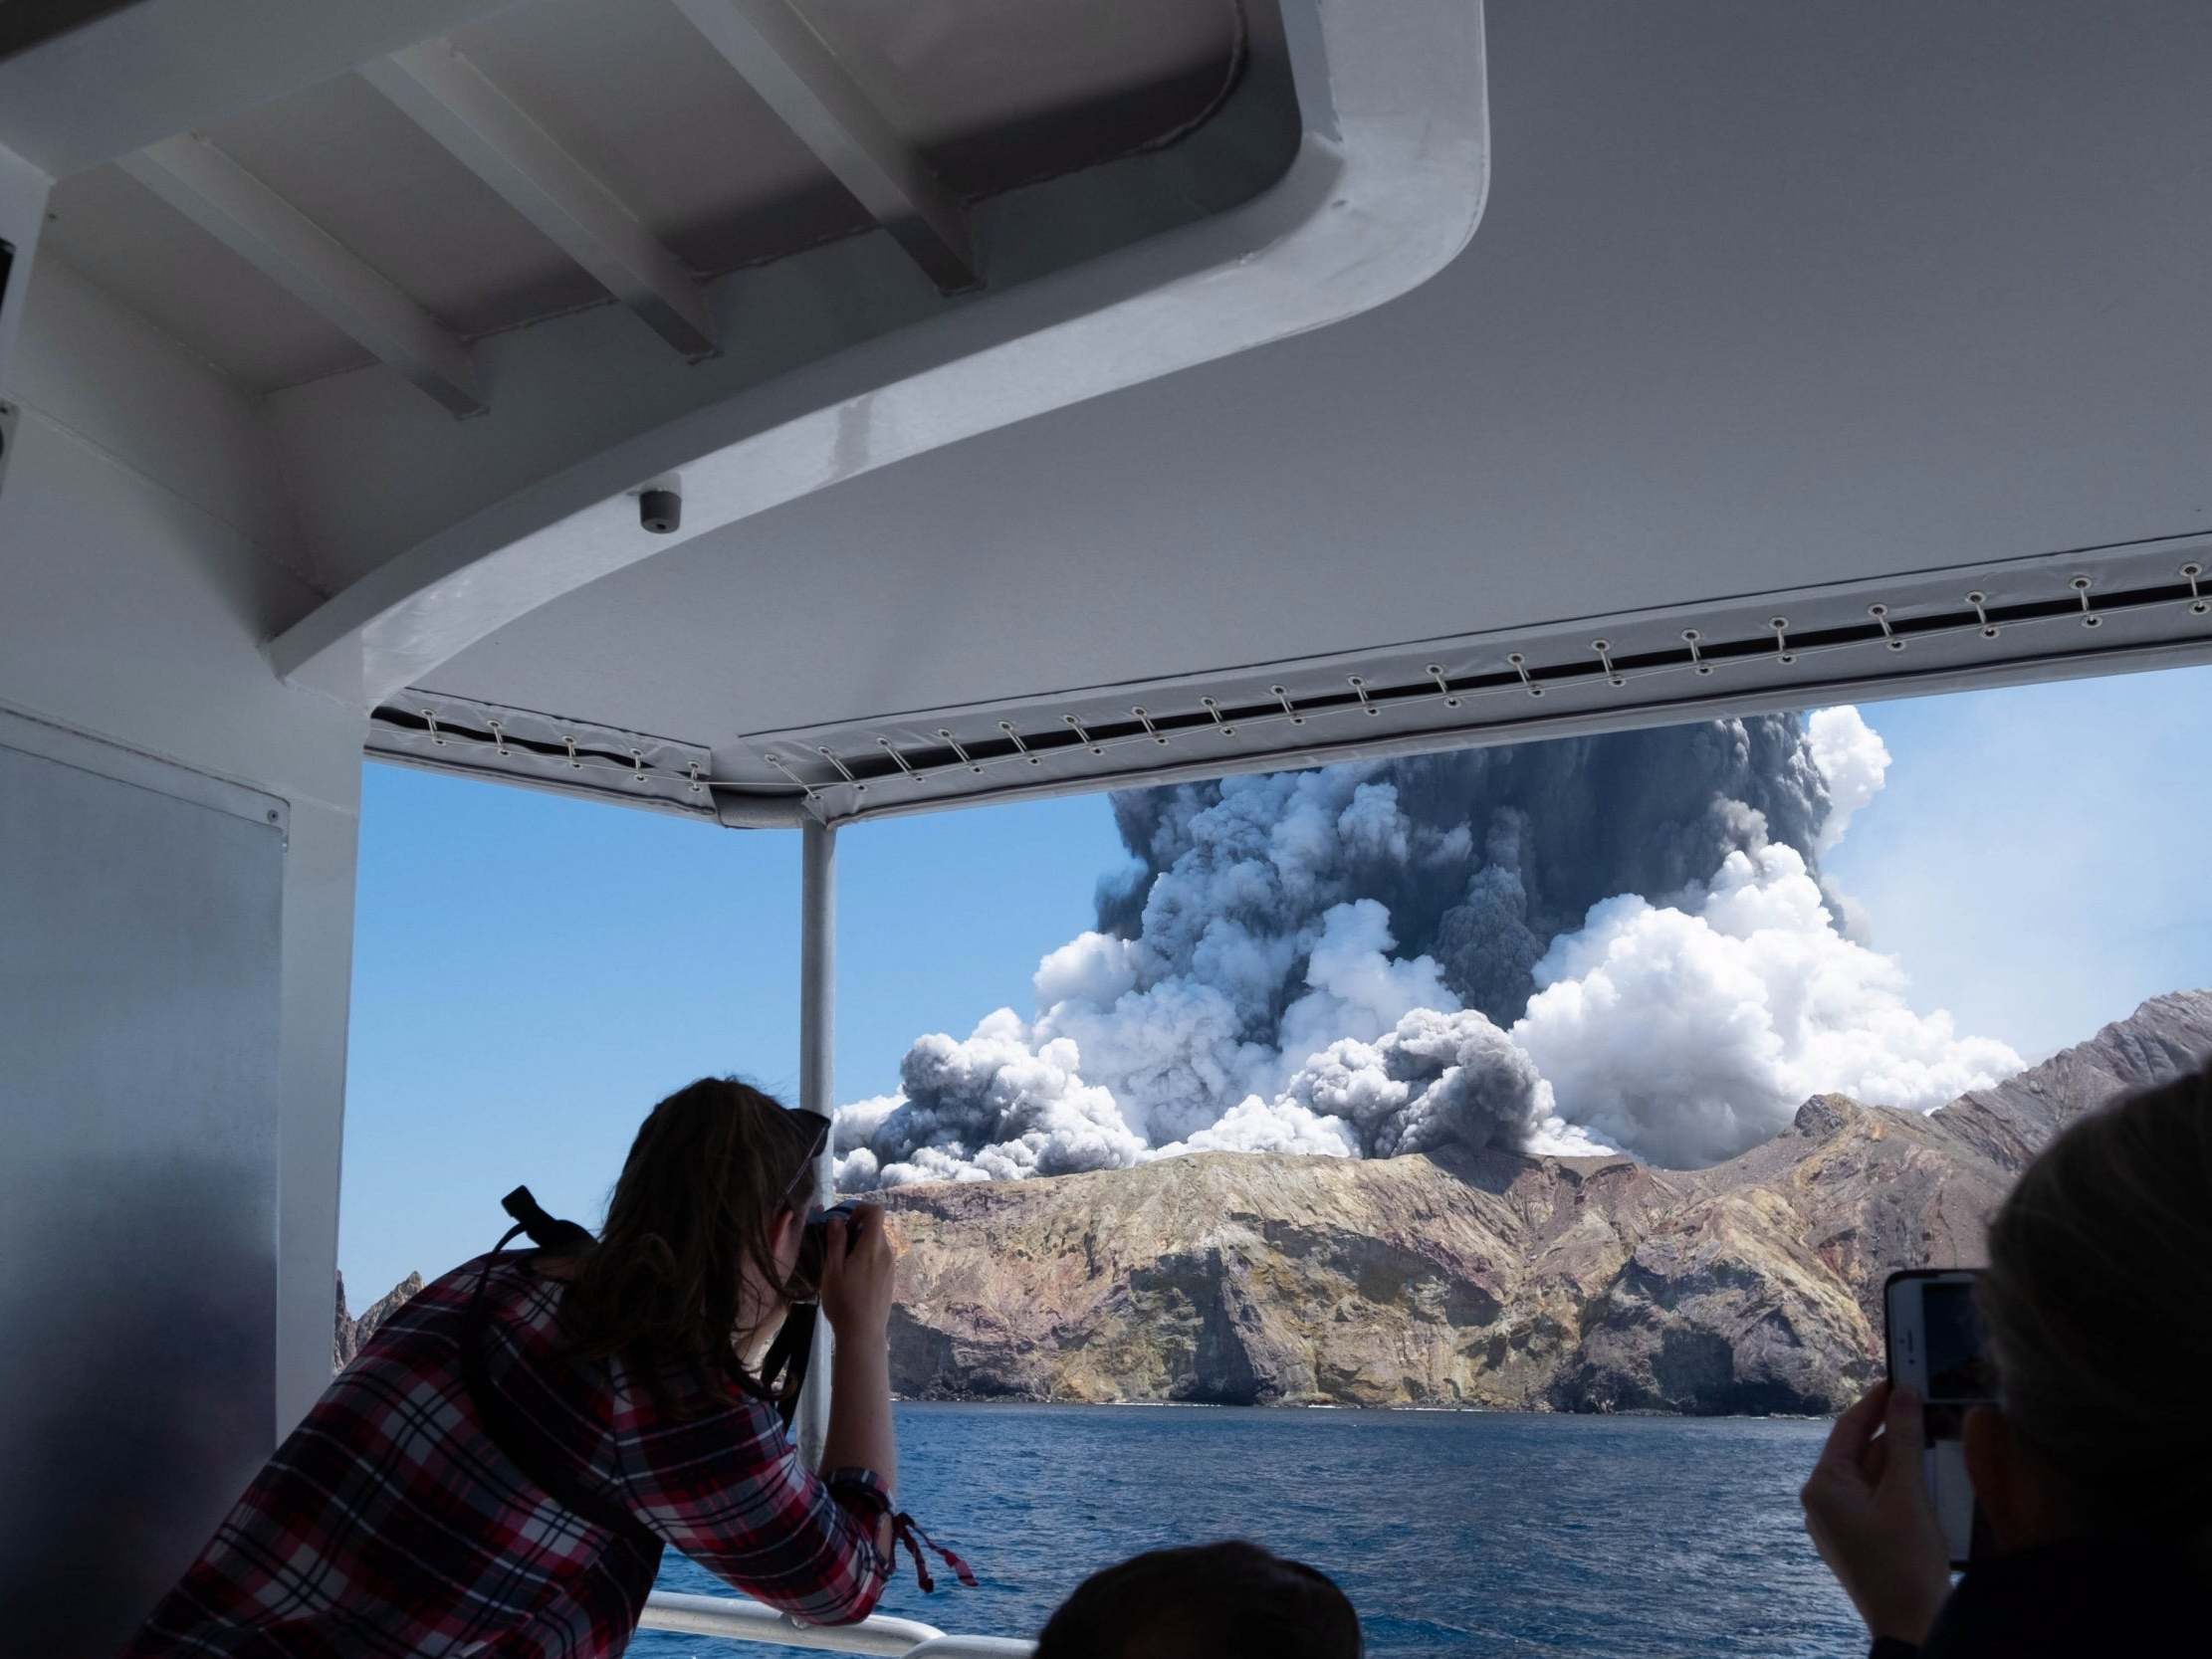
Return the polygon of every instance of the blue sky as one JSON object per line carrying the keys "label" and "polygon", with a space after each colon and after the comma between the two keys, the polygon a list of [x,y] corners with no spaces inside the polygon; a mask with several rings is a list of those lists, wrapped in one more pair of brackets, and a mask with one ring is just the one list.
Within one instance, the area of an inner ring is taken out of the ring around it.
{"label": "blue sky", "polygon": [[1915,1007],[1949,1007],[1962,1029],[2001,1037],[2032,1061],[2079,1040],[2160,991],[2212,985],[2212,891],[2206,845],[2212,825],[2212,669],[2191,669],[1862,706],[1893,756],[1885,787],[1824,864],[1829,875],[1870,916],[1874,945],[1899,958],[1913,978]]}
{"label": "blue sky", "polygon": [[[498,1196],[524,1180],[555,1211],[593,1224],[642,1112],[665,1092],[703,1073],[736,1072],[795,1099],[798,843],[794,834],[726,832],[686,821],[449,776],[371,765],[365,773],[339,1256],[356,1309],[412,1269],[433,1275],[489,1245],[505,1227]],[[1961,1029],[2003,1038],[2031,1059],[2076,1040],[2159,990],[2212,983],[2212,897],[2204,850],[2212,803],[2212,668],[1864,706],[1894,758],[1886,785],[1826,863],[1832,878],[1868,912],[1875,945],[1898,956],[1913,977],[1916,1008],[1950,1007]],[[1104,797],[1085,797],[860,825],[840,832],[838,1098],[889,1092],[909,1041],[933,1029],[961,1035],[1002,1003],[1029,1013],[1029,977],[1039,957],[1090,925],[1096,879],[1124,862]]]}

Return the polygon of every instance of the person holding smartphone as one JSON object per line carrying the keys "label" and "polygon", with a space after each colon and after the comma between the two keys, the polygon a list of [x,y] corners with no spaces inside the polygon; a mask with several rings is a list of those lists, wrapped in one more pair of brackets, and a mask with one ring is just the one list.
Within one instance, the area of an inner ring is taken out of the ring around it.
{"label": "person holding smartphone", "polygon": [[2033,1659],[2037,1656],[2212,1652],[2212,1066],[2103,1108],[2071,1128],[2031,1162],[1989,1227],[1989,1264],[1972,1290],[1994,1371],[1994,1398],[1964,1411],[1960,1442],[1982,1538],[1954,1588],[1953,1551],[1927,1477],[1928,1409],[1917,1391],[1885,1380],[1842,1416],[1802,1493],[1810,1536],[1869,1625],[1875,1659]]}
{"label": "person holding smartphone", "polygon": [[638,1131],[598,1237],[542,1216],[566,1243],[475,1259],[426,1287],[385,1322],[267,1464],[173,1591],[156,1606],[124,1657],[310,1654],[374,1659],[418,1651],[611,1657],[629,1644],[666,1545],[744,1592],[818,1625],[857,1621],[873,1609],[892,1567],[896,1466],[886,1345],[894,1263],[880,1208],[864,1204],[828,1220],[816,1292],[837,1339],[822,1471],[801,1464],[757,1369],[761,1351],[785,1315],[828,1124],[732,1080],[702,1079],[658,1104]]}

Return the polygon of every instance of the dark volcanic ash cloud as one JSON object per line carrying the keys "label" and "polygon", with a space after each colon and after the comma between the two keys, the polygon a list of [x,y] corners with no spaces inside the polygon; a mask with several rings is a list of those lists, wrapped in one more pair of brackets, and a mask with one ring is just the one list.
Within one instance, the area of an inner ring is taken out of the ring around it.
{"label": "dark volcanic ash cloud", "polygon": [[[1432,955],[1456,996],[1500,1022],[1517,1017],[1533,987],[1530,972],[1554,935],[1579,926],[1592,905],[1625,892],[1665,900],[1707,879],[1727,852],[1748,844],[1743,807],[1760,814],[1766,837],[1811,859],[1831,803],[1826,779],[1794,718],[1771,717],[1437,754],[1265,780],[1234,813],[1237,823],[1193,829],[1200,815],[1220,816],[1225,785],[1192,785],[1114,795],[1116,823],[1137,864],[1100,886],[1100,928],[1125,938],[1143,935],[1189,970],[1188,933],[1227,914],[1274,934],[1294,933],[1327,906],[1364,897],[1383,904],[1403,956]],[[1294,800],[1295,819],[1271,817],[1276,798]],[[1316,775],[1332,781],[1320,790],[1299,786]],[[1333,826],[1315,818],[1336,808]]]}
{"label": "dark volcanic ash cloud", "polygon": [[1454,1142],[1576,1152],[1615,1143],[1663,1162],[1711,1162],[1769,1135],[1806,1094],[1833,1087],[1923,1109],[2018,1066],[2003,1045],[1953,1037],[1946,1016],[1913,1014],[1896,964],[1847,937],[1818,882],[1817,859],[1879,788],[1887,755],[1854,710],[1829,711],[1450,753],[1123,793],[1113,807],[1132,865],[1100,884],[1097,927],[1044,958],[1034,978],[1035,1014],[997,1010],[965,1039],[923,1037],[902,1064],[902,1093],[839,1111],[840,1177],[847,1185],[1069,1172],[1195,1149],[1274,1149],[1385,1157]]}

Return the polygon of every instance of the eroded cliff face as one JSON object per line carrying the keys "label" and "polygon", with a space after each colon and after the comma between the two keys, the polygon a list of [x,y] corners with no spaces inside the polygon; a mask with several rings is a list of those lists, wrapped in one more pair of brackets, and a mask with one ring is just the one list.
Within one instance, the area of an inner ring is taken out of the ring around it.
{"label": "eroded cliff face", "polygon": [[335,1321],[333,1341],[333,1372],[341,1369],[350,1361],[377,1327],[393,1312],[424,1287],[420,1273],[413,1272],[356,1318],[348,1315],[342,1274],[337,1274],[335,1289]]}
{"label": "eroded cliff face", "polygon": [[1048,1181],[902,1189],[888,1198],[905,1245],[892,1355],[896,1387],[915,1395],[1714,1411],[1827,1409],[1871,1374],[1872,1325],[1858,1290],[1906,1258],[1868,1236],[1922,1238],[1940,1208],[1977,1212],[2002,1186],[1999,1172],[1969,1154],[1921,1145],[1902,1117],[1831,1098],[1809,1106],[1772,1171],[1738,1165],[1684,1175],[1626,1160],[1525,1158],[1505,1153],[1358,1161],[1276,1154],[1215,1153]]}
{"label": "eroded cliff face", "polygon": [[2103,1027],[2097,1035],[1988,1090],[1970,1092],[1941,1110],[1937,1120],[1952,1134],[2010,1170],[2018,1171],[2057,1132],[2115,1093],[2163,1081],[2212,1055],[2212,990],[2174,992],[2147,1000],[2126,1018]]}
{"label": "eroded cliff face", "polygon": [[2212,992],[2163,997],[2020,1079],[1926,1118],[1824,1095],[1806,1103],[1789,1131],[1730,1162],[1697,1171],[1661,1171],[1627,1160],[1447,1154],[1365,1161],[1279,1154],[1211,1153],[1059,1179],[904,1187],[884,1195],[903,1243],[892,1343],[894,1385],[908,1396],[1519,1407],[1523,1409],[1827,1412],[1843,1405],[1880,1371],[1881,1282],[1898,1267],[1981,1262],[1983,1227],[2021,1162],[2066,1123],[2120,1088],[2169,1076],[2212,1052]]}
{"label": "eroded cliff face", "polygon": [[[891,1338],[894,1387],[914,1397],[1474,1406],[1597,1411],[1828,1412],[1847,1402],[1880,1371],[1881,1283],[1902,1266],[1981,1263],[1983,1227],[2020,1167],[2060,1130],[2118,1091],[2160,1081],[2212,1056],[2212,990],[2163,995],[2048,1062],[1924,1117],[1823,1095],[1805,1103],[1787,1132],[1727,1163],[1694,1171],[1658,1170],[1623,1157],[1568,1159],[1490,1151],[1360,1161],[1283,1154],[1210,1153],[1059,1179],[902,1187],[883,1195],[903,1243]],[[338,1282],[333,1361],[339,1367],[422,1281],[414,1274],[353,1320]]]}

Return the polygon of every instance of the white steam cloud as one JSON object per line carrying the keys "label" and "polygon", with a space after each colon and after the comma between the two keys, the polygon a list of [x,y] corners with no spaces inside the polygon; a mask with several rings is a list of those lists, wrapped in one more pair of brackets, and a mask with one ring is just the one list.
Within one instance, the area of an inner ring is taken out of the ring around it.
{"label": "white steam cloud", "polygon": [[837,1113],[838,1182],[848,1189],[923,1180],[1007,1178],[1118,1166],[1182,1152],[1230,1148],[1373,1157],[1492,1145],[1573,1155],[1621,1146],[1663,1164],[1710,1163],[1777,1131],[1807,1094],[1833,1089],[1923,1111],[2019,1068],[2003,1044],[1954,1035],[1947,1015],[1912,1012],[1900,968],[1838,928],[1842,902],[1821,890],[1816,861],[1880,787],[1888,753],[1854,709],[1772,718],[1130,792],[1114,799],[1134,868],[1100,886],[1100,926],[1044,957],[1034,977],[1034,1016],[997,1009],[965,1038],[923,1036],[903,1061],[900,1094],[847,1105]]}
{"label": "white steam cloud", "polygon": [[1869,804],[1882,787],[1891,758],[1880,735],[1867,726],[1855,707],[1845,706],[1815,711],[1806,718],[1806,737],[1812,756],[1828,787],[1831,807],[1816,836],[1816,853],[1825,854],[1841,841],[1855,813]]}
{"label": "white steam cloud", "polygon": [[1925,1111],[2019,1071],[2022,1060],[2001,1042],[1956,1036],[1948,1013],[1916,1014],[1906,1005],[1904,977],[1896,962],[1839,934],[1824,910],[1822,893],[1796,850],[1770,845],[1729,854],[1703,895],[1668,908],[1627,895],[1595,907],[1584,930],[1558,938],[1535,971],[1541,988],[1511,1034],[1550,1083],[1563,1115],[1664,1166],[1696,1166],[1723,1159],[1777,1133],[1809,1095],[1835,1090],[1880,1104]]}

